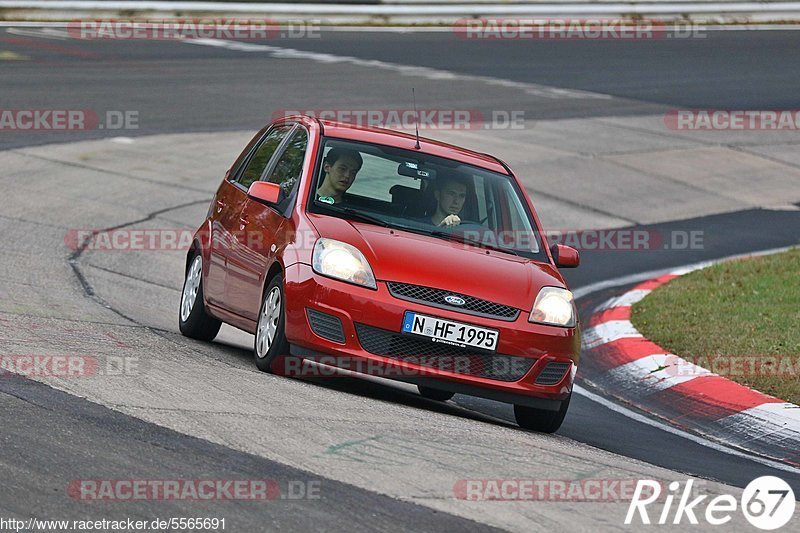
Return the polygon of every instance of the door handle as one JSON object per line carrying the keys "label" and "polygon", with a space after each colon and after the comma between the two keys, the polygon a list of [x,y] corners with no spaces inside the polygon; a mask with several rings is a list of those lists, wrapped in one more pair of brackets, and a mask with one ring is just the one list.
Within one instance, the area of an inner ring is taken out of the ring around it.
{"label": "door handle", "polygon": [[239,219],[240,222],[242,226],[245,226],[249,224],[249,219],[245,216],[241,216]]}
{"label": "door handle", "polygon": [[226,204],[225,203],[223,200],[216,200],[217,210],[218,213],[222,211]]}

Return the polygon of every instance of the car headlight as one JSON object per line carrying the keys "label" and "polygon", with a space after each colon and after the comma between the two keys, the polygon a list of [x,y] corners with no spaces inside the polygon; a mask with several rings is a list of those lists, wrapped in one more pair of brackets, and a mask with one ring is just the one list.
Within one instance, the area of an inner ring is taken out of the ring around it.
{"label": "car headlight", "polygon": [[574,327],[576,323],[576,314],[573,296],[571,292],[565,289],[556,287],[543,287],[537,296],[529,318],[530,322],[567,327]]}
{"label": "car headlight", "polygon": [[375,277],[369,264],[361,252],[356,248],[346,243],[326,238],[319,238],[315,244],[312,257],[312,269],[319,274],[347,282],[375,289],[377,288]]}

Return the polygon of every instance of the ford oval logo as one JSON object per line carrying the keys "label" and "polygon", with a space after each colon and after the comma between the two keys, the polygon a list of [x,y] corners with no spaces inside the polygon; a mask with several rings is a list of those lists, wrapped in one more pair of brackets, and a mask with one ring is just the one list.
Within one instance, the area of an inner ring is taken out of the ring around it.
{"label": "ford oval logo", "polygon": [[453,295],[448,295],[444,297],[444,300],[451,305],[462,306],[465,304],[465,300],[457,296]]}

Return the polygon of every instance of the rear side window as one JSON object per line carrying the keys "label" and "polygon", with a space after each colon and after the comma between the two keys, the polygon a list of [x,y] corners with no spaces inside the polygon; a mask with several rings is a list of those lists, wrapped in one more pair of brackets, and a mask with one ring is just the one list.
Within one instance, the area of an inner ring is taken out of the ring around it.
{"label": "rear side window", "polygon": [[283,126],[279,126],[271,130],[254,150],[248,162],[243,170],[234,181],[247,190],[253,182],[261,180],[268,166],[271,159],[286,136],[292,129],[293,125],[287,125]]}

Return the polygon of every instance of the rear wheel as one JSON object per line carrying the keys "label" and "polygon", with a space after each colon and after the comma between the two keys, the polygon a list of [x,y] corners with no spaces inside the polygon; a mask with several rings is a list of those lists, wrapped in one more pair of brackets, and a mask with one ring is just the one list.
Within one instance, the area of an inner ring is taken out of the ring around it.
{"label": "rear wheel", "polygon": [[428,399],[439,401],[446,401],[452,398],[455,393],[451,392],[428,387],[419,385],[418,384],[419,394]]}
{"label": "rear wheel", "polygon": [[255,361],[258,368],[263,371],[272,373],[276,372],[275,365],[280,363],[284,356],[288,355],[289,345],[285,333],[285,314],[283,284],[283,277],[279,273],[270,282],[266,290],[259,315],[254,344]]}
{"label": "rear wheel", "polygon": [[183,335],[197,340],[210,341],[216,337],[221,327],[221,321],[209,315],[204,307],[202,280],[202,256],[198,251],[193,257],[187,271],[182,294],[179,315],[179,329]]}
{"label": "rear wheel", "polygon": [[519,426],[525,429],[546,433],[552,433],[558,430],[562,424],[567,412],[572,394],[561,402],[560,408],[556,411],[545,410],[521,405],[514,405],[514,411],[516,420]]}

